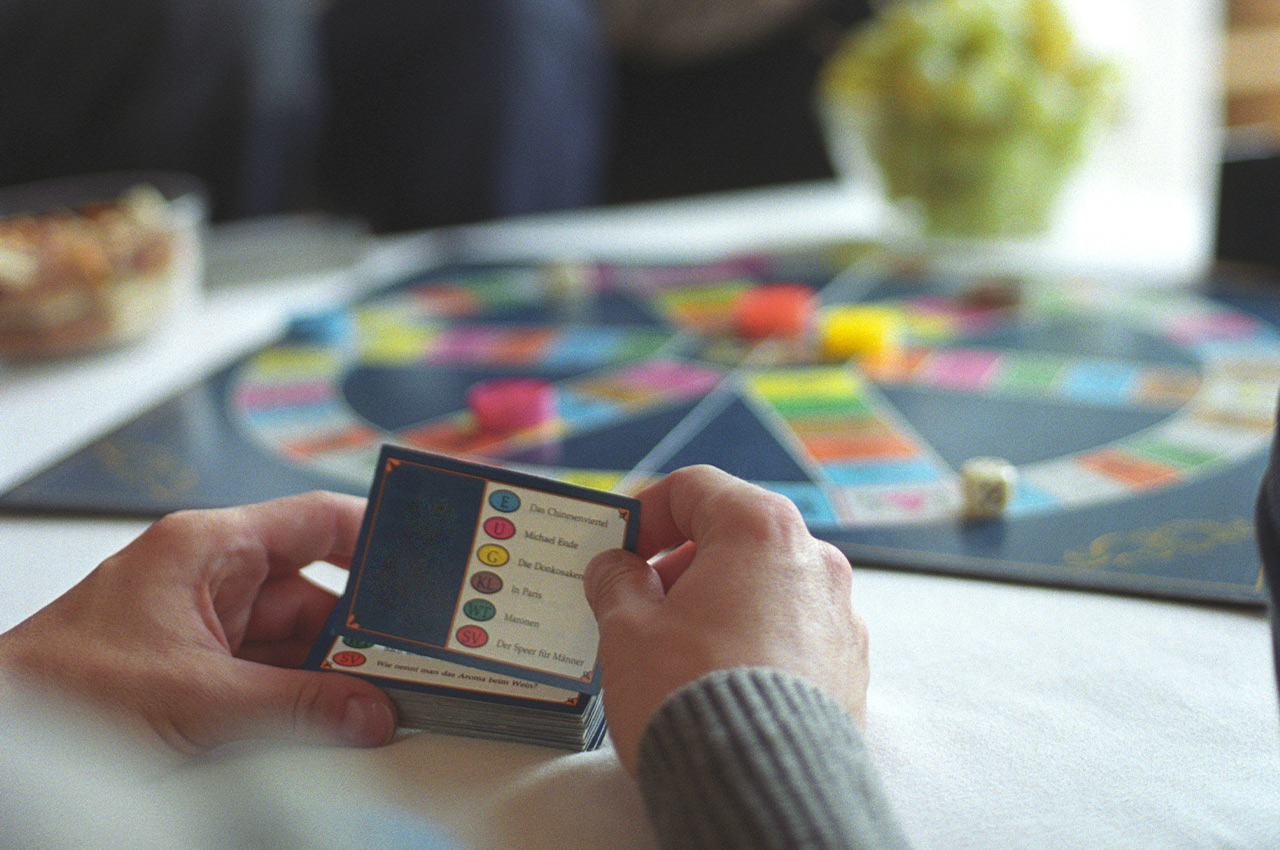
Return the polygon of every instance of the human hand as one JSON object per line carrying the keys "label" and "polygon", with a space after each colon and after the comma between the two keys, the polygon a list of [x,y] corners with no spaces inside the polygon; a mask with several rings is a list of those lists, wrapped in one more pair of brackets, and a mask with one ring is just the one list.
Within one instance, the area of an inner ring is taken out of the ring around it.
{"label": "human hand", "polygon": [[621,763],[634,775],[639,739],[654,714],[673,691],[711,671],[746,666],[766,666],[799,676],[825,690],[862,721],[869,675],[866,626],[851,605],[851,565],[835,547],[811,537],[796,507],[785,498],[705,465],[677,471],[638,494],[642,504],[638,554],[615,550],[594,557],[584,576],[585,592],[599,625],[604,709]]}
{"label": "human hand", "polygon": [[298,572],[318,559],[346,567],[354,549],[364,507],[363,499],[318,492],[238,508],[180,512],[164,517],[57,600],[0,637],[0,672],[102,709],[182,752],[199,752],[239,738],[265,736],[372,746],[387,742],[396,731],[394,708],[381,690],[355,677],[283,668],[300,666],[334,605],[334,597]]}

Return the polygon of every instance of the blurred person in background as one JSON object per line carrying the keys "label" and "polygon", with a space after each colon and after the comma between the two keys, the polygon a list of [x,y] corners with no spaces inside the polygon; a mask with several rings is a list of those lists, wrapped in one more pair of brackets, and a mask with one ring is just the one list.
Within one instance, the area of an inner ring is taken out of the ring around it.
{"label": "blurred person in background", "polygon": [[827,176],[830,170],[810,110],[811,83],[833,31],[865,16],[865,0],[716,0],[640,3],[633,0],[472,0],[466,4],[420,0],[0,0],[0,109],[8,119],[0,137],[0,185],[114,170],[175,170],[195,174],[208,185],[215,220],[319,207],[357,216],[386,231]]}

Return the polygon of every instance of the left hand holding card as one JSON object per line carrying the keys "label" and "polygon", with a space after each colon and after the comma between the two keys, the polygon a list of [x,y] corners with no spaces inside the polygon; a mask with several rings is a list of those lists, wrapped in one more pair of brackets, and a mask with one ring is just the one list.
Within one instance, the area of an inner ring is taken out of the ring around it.
{"label": "left hand holding card", "polygon": [[333,607],[333,596],[299,575],[302,568],[320,559],[344,567],[354,550],[365,501],[331,493],[310,493],[242,507],[174,513],[160,520],[54,602],[0,637],[0,676],[59,692],[183,752],[203,751],[240,738],[266,736],[375,745],[387,742],[395,732],[395,713],[386,695],[367,681],[296,669]]}

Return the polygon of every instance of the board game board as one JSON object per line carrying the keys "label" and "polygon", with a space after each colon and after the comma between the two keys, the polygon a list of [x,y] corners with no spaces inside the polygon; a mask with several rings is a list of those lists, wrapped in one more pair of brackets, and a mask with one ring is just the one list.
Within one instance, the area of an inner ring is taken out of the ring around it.
{"label": "board game board", "polygon": [[[791,497],[813,528],[860,563],[1185,598],[1255,603],[1262,599],[1251,506],[1265,463],[1280,369],[1280,334],[1253,311],[1190,293],[1149,293],[1073,280],[1026,282],[1018,304],[985,298],[982,282],[930,271],[866,246],[834,246],[808,251],[669,265],[461,265],[425,271],[347,309],[302,320],[278,343],[254,353],[0,497],[0,508],[156,514],[183,507],[227,505],[320,487],[365,494],[383,442],[476,459],[596,488],[633,492],[647,481],[688,463],[711,463]],[[826,361],[804,342],[747,343],[727,332],[728,313],[739,290],[769,281],[804,281],[820,291],[819,303],[868,302],[899,311],[909,334],[900,356],[870,361]],[[514,375],[543,377],[558,388],[558,416],[546,425],[501,436],[478,431],[464,402],[467,389],[482,380]],[[1020,472],[1016,495],[999,521],[962,522],[957,471],[967,458],[985,455],[1008,459]]]}

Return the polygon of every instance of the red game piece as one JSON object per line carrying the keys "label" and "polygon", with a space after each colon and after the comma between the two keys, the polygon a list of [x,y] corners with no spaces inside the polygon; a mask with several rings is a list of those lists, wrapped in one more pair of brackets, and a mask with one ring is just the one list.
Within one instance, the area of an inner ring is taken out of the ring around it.
{"label": "red game piece", "polygon": [[557,414],[556,390],[549,381],[530,377],[512,377],[483,381],[472,386],[467,393],[468,406],[477,425],[483,431],[493,433],[506,433],[533,428],[553,421]]}
{"label": "red game piece", "polygon": [[794,337],[800,336],[809,328],[815,311],[816,295],[811,287],[798,283],[771,283],[743,290],[737,297],[734,307],[734,327],[739,335],[748,339],[762,339],[773,336]]}

